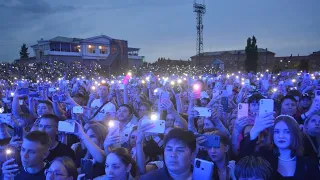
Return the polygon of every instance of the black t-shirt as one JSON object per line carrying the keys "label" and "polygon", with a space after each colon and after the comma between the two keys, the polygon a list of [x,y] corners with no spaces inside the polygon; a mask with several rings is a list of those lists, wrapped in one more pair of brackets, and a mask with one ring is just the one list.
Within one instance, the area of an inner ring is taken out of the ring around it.
{"label": "black t-shirt", "polygon": [[49,168],[49,164],[47,163],[45,167],[42,170],[35,174],[31,174],[25,171],[23,167],[20,167],[19,172],[20,173],[16,175],[14,179],[15,180],[44,180],[46,179],[45,172],[44,174],[45,169]]}
{"label": "black t-shirt", "polygon": [[73,150],[71,148],[60,142],[58,142],[58,144],[54,149],[50,150],[50,153],[46,159],[47,161],[51,162],[54,158],[59,157],[66,156],[72,158],[74,161],[75,159],[75,154]]}

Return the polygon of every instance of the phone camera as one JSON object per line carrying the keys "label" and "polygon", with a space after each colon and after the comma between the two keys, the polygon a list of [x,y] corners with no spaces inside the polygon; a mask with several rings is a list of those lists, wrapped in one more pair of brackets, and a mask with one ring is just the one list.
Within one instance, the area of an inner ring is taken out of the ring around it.
{"label": "phone camera", "polygon": [[202,161],[197,160],[196,163],[196,168],[200,168],[201,162]]}

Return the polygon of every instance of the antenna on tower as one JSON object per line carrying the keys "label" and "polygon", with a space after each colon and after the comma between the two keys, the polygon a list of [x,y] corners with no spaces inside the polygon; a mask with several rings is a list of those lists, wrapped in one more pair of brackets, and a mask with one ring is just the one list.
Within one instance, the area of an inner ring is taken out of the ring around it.
{"label": "antenna on tower", "polygon": [[197,18],[196,30],[197,28],[197,37],[196,52],[198,56],[202,55],[203,51],[203,20],[203,16],[206,12],[206,6],[205,4],[197,3],[196,0],[194,0],[193,8],[195,13],[196,13]]}

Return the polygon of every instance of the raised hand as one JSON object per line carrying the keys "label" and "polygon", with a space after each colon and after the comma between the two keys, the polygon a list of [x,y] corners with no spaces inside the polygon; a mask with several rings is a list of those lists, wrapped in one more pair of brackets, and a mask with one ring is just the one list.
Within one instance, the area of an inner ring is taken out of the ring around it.
{"label": "raised hand", "polygon": [[5,161],[2,166],[2,170],[3,178],[5,180],[9,180],[14,179],[15,176],[18,171],[19,171],[18,166],[17,164],[13,164],[15,161],[15,159],[10,159],[6,161]]}
{"label": "raised hand", "polygon": [[274,112],[270,112],[270,113],[265,114],[261,116],[259,115],[255,120],[254,126],[253,127],[250,132],[250,138],[251,140],[256,139],[261,132],[270,127],[274,125],[275,118],[274,116]]}
{"label": "raised hand", "polygon": [[241,133],[245,127],[249,124],[248,121],[248,117],[243,117],[239,119],[237,119],[235,120],[234,125],[234,130],[239,133]]}
{"label": "raised hand", "polygon": [[18,149],[20,149],[22,145],[22,141],[20,137],[16,136],[14,137],[12,137],[9,143],[9,145],[10,145]]}
{"label": "raised hand", "polygon": [[116,129],[113,130],[108,132],[108,134],[104,142],[104,149],[106,150],[110,147],[115,144],[119,144],[121,139],[120,135],[118,134]]}

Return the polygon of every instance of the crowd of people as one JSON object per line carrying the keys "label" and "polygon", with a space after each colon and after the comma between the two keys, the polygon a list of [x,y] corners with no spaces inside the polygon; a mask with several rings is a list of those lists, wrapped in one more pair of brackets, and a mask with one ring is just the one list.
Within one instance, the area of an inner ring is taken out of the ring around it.
{"label": "crowd of people", "polygon": [[[319,180],[320,176],[320,72],[282,72],[275,74],[267,71],[257,73],[235,72],[231,73],[221,72],[212,72],[211,68],[190,66],[180,67],[161,67],[153,65],[144,65],[131,71],[124,75],[106,78],[94,73],[68,75],[47,73],[55,78],[33,81],[39,77],[31,74],[23,79],[5,77],[1,82],[0,127],[0,147],[1,179],[59,180],[94,179],[131,180],[135,179],[148,180],[196,180],[200,179],[239,180],[257,179],[261,180],[296,179]],[[6,74],[18,71],[14,68]],[[4,64],[1,69],[9,69]]]}

